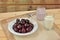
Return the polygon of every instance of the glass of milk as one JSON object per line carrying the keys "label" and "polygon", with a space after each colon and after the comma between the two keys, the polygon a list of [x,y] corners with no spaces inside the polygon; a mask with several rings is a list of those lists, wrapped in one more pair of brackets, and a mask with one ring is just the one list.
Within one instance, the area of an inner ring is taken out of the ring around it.
{"label": "glass of milk", "polygon": [[38,20],[43,21],[45,16],[45,12],[46,12],[44,7],[37,7],[36,14],[37,19],[40,19]]}
{"label": "glass of milk", "polygon": [[54,24],[54,20],[53,16],[46,16],[44,19],[44,28],[48,30],[51,30],[52,29]]}

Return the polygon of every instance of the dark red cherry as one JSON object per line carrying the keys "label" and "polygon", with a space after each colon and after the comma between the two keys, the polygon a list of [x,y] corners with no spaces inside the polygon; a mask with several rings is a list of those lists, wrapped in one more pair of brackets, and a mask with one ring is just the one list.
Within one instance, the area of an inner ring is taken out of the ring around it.
{"label": "dark red cherry", "polygon": [[22,28],[22,33],[25,33],[26,32],[25,28]]}
{"label": "dark red cherry", "polygon": [[35,26],[31,23],[30,22],[29,26],[33,27]]}
{"label": "dark red cherry", "polygon": [[29,20],[28,19],[24,20],[27,22],[25,23],[29,23]]}
{"label": "dark red cherry", "polygon": [[16,28],[13,29],[15,30],[13,31],[18,32],[18,29]]}
{"label": "dark red cherry", "polygon": [[25,31],[30,32],[33,28],[32,27],[29,27],[25,29],[27,30]]}
{"label": "dark red cherry", "polygon": [[16,28],[17,26],[16,22],[13,26],[13,28]]}
{"label": "dark red cherry", "polygon": [[21,24],[25,24],[25,21],[21,21]]}
{"label": "dark red cherry", "polygon": [[26,27],[30,26],[30,25],[26,23],[25,26]]}
{"label": "dark red cherry", "polygon": [[16,19],[16,23],[20,22],[20,19]]}
{"label": "dark red cherry", "polygon": [[20,33],[23,31],[20,29],[19,32]]}
{"label": "dark red cherry", "polygon": [[25,19],[21,19],[21,21],[25,21]]}
{"label": "dark red cherry", "polygon": [[19,29],[23,27],[20,25],[17,26],[18,30]]}

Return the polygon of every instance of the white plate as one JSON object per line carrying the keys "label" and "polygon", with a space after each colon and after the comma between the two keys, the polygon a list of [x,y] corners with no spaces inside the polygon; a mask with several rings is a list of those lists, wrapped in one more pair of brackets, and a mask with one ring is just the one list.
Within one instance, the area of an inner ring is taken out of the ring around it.
{"label": "white plate", "polygon": [[13,30],[13,26],[16,21],[16,19],[15,19],[12,21],[8,23],[8,29],[12,34],[19,35],[28,35],[33,33],[37,30],[38,26],[37,22],[35,20],[28,18],[18,18],[21,19],[26,19],[30,20],[30,21],[34,26],[33,30],[31,32],[25,33],[18,33]]}

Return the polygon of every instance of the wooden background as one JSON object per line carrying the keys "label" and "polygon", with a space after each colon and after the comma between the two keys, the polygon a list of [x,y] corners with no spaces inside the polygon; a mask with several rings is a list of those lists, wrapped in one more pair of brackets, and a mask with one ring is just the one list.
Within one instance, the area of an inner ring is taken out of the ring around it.
{"label": "wooden background", "polygon": [[36,9],[36,7],[40,6],[44,7],[48,9],[53,8],[60,8],[60,0],[0,0],[0,12],[10,12],[19,11],[32,10]]}

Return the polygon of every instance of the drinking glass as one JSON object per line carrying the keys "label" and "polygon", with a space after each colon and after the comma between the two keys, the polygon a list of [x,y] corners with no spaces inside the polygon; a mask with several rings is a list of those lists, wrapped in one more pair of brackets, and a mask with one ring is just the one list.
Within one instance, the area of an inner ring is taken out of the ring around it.
{"label": "drinking glass", "polygon": [[40,19],[38,20],[43,21],[45,16],[46,12],[44,7],[37,7],[36,14],[37,19]]}

